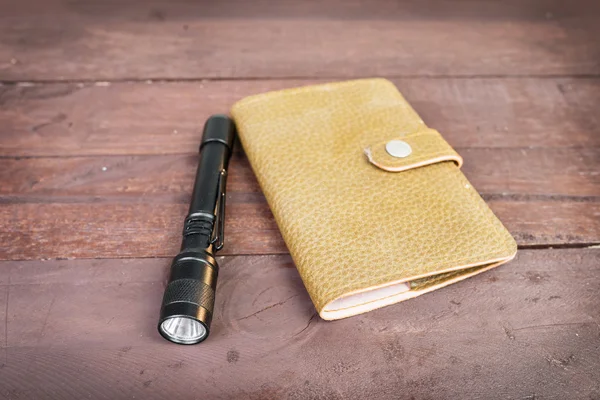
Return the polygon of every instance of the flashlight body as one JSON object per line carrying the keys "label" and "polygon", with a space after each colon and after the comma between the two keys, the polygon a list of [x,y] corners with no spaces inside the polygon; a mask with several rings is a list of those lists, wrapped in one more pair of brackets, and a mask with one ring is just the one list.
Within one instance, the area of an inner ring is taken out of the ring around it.
{"label": "flashlight body", "polygon": [[[232,120],[223,115],[216,115],[209,118],[205,125],[199,152],[200,156],[191,203],[184,225],[181,250],[172,262],[170,275],[163,299],[158,327],[160,333],[168,340],[183,344],[195,344],[205,339],[209,335],[213,313],[216,287],[219,268],[213,254],[223,246],[223,237],[225,202],[225,189],[228,165],[234,141],[235,128]],[[165,327],[170,325],[165,321],[175,319],[182,321],[189,321],[191,325],[202,324],[194,330],[195,336],[188,332],[189,336],[175,334]]]}

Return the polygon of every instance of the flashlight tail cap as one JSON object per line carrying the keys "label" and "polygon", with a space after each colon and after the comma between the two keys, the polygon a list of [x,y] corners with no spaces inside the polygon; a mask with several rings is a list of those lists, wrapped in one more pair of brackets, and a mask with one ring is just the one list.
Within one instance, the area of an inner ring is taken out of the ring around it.
{"label": "flashlight tail cap", "polygon": [[226,145],[230,151],[232,150],[235,136],[235,125],[232,119],[226,115],[222,114],[217,114],[210,117],[205,123],[201,145],[200,144],[200,149],[209,142],[220,142]]}

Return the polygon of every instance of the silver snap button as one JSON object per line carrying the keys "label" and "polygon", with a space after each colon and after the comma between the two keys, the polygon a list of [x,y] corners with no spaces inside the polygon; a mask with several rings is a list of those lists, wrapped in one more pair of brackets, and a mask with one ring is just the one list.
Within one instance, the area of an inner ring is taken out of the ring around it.
{"label": "silver snap button", "polygon": [[412,149],[410,145],[404,141],[398,140],[393,140],[388,142],[385,147],[388,154],[394,157],[398,158],[402,158],[406,157],[412,153]]}

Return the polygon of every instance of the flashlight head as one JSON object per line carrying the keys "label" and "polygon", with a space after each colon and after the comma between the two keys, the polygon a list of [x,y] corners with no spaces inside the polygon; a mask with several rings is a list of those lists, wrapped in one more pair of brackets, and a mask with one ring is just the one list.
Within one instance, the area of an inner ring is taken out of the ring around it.
{"label": "flashlight head", "polygon": [[209,252],[198,251],[180,253],[173,261],[170,278],[164,294],[158,326],[159,333],[167,340],[180,344],[195,344],[204,340],[209,335],[214,305],[215,294],[218,272],[218,266],[216,261]]}

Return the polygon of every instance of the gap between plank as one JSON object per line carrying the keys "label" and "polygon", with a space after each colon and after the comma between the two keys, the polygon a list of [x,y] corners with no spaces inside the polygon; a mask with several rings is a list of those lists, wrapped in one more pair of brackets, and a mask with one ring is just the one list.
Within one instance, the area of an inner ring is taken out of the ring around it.
{"label": "gap between plank", "polygon": [[[25,258],[21,259],[0,259],[0,262],[51,261],[65,261],[88,260],[107,260],[111,259],[118,260],[143,259],[150,259],[171,260],[173,257],[165,257],[159,256],[155,257],[151,256],[132,256],[118,257],[112,256],[107,258],[95,257],[59,257],[51,258],[29,259]],[[591,242],[587,243],[570,243],[548,244],[518,245],[518,250],[550,250],[573,249],[596,249],[600,248],[600,242]],[[265,257],[286,256],[290,256],[288,252],[282,253],[245,253],[221,255],[217,254],[215,258],[252,257]]]}
{"label": "gap between plank", "polygon": [[[99,86],[107,86],[113,83],[144,83],[149,84],[197,82],[203,83],[208,82],[249,81],[278,81],[313,80],[317,81],[326,80],[347,80],[371,78],[374,76],[301,76],[271,77],[206,77],[184,78],[151,77],[147,78],[134,78],[130,77],[111,79],[90,79],[38,80],[34,79],[24,80],[0,80],[0,86],[16,86],[20,85],[24,86],[62,83],[63,84],[91,84]],[[478,79],[563,79],[567,78],[574,79],[596,79],[600,78],[600,74],[513,74],[488,74],[452,75],[446,75],[408,74],[406,75],[391,75],[377,76],[389,79]]]}
{"label": "gap between plank", "polygon": [[[192,151],[188,152],[158,153],[135,153],[101,154],[89,154],[85,153],[77,154],[70,154],[26,155],[12,155],[0,154],[0,160],[4,159],[9,160],[36,159],[41,159],[46,158],[50,159],[63,158],[96,158],[119,157],[144,157],[183,156],[193,156],[198,155],[198,151]],[[574,146],[557,146],[553,147],[537,146],[504,146],[500,147],[480,146],[471,146],[467,147],[461,146],[452,147],[458,152],[471,150],[475,149],[480,150],[536,150],[559,149],[584,150],[600,148],[600,146],[589,146],[578,145]],[[242,152],[236,145],[233,153]]]}
{"label": "gap between plank", "polygon": [[[115,204],[137,204],[142,202],[137,196],[117,195],[75,195],[65,196],[40,193],[42,194],[18,195],[0,195],[0,204]],[[600,196],[585,196],[541,194],[505,193],[489,193],[481,192],[480,195],[486,202],[493,201],[511,201],[532,202],[539,201],[556,202],[579,203],[595,203],[600,202]],[[166,194],[157,196],[146,197],[142,200],[144,204],[189,204],[189,194],[183,194],[176,196]],[[254,192],[231,192],[228,194],[257,194],[261,195],[260,200],[265,201],[262,196],[262,192],[258,193]]]}

